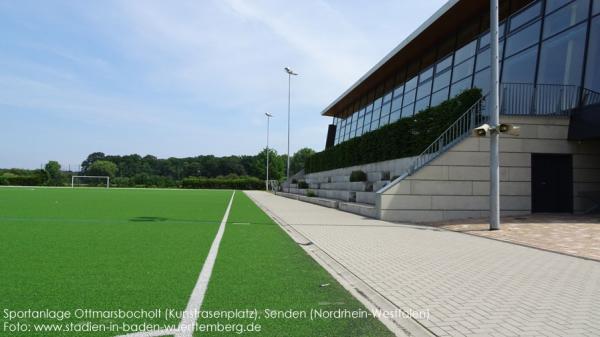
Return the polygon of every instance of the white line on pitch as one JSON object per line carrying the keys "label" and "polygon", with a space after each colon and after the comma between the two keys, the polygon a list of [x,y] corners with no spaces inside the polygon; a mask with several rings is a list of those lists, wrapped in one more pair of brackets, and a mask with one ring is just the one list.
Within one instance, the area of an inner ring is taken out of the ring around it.
{"label": "white line on pitch", "polygon": [[168,330],[141,332],[123,335],[118,337],[158,337],[168,335],[175,335],[175,337],[192,337],[203,301],[217,256],[220,243],[222,239],[227,221],[234,198],[235,194],[235,189],[233,192],[217,233],[212,243],[211,247],[202,267],[199,277],[191,295],[179,326],[176,330]]}

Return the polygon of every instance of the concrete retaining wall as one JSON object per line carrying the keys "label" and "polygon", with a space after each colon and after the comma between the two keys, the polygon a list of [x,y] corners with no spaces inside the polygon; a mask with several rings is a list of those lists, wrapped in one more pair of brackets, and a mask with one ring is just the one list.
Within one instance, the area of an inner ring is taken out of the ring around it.
{"label": "concrete retaining wall", "polygon": [[[383,193],[377,195],[376,204],[380,219],[398,221],[429,222],[463,218],[488,216],[489,206],[489,138],[471,136],[412,175],[394,185]],[[502,122],[519,125],[521,129],[520,136],[516,137],[506,135],[502,135],[500,150],[501,207],[504,215],[531,214],[531,153],[550,153],[573,154],[574,208],[575,213],[589,209],[593,203],[580,195],[581,191],[600,191],[600,141],[576,142],[567,140],[569,119],[565,117],[528,117],[502,116]]]}

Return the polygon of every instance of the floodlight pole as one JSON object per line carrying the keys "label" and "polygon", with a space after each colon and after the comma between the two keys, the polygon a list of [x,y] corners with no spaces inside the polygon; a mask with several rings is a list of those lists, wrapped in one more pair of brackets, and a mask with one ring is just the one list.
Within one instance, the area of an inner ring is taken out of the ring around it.
{"label": "floodlight pole", "polygon": [[490,10],[491,64],[490,111],[490,123],[493,129],[490,133],[490,225],[489,230],[496,230],[500,229],[500,199],[499,158],[499,147],[500,133],[495,129],[499,124],[499,31],[499,13],[499,0],[490,0]]}
{"label": "floodlight pole", "polygon": [[288,194],[290,191],[290,180],[289,182],[290,176],[290,119],[291,97],[291,75],[297,76],[295,75],[299,75],[290,69],[290,68],[286,67],[284,69],[288,75],[288,123],[287,127],[288,131],[287,136],[287,162],[286,179],[288,183]]}
{"label": "floodlight pole", "polygon": [[267,135],[266,154],[266,191],[270,190],[269,189],[269,136],[270,118],[274,116],[273,115],[269,113],[265,113],[265,114],[267,118]]}

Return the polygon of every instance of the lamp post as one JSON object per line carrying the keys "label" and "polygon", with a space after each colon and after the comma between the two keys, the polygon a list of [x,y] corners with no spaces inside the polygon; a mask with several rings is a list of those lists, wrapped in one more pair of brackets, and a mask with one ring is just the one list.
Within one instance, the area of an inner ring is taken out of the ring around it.
{"label": "lamp post", "polygon": [[266,154],[266,189],[268,192],[269,188],[269,139],[269,132],[270,120],[273,116],[273,115],[269,113],[264,113],[267,118],[267,135]]}
{"label": "lamp post", "polygon": [[500,192],[499,169],[499,144],[500,136],[499,131],[495,129],[499,124],[499,41],[498,26],[499,16],[498,12],[499,0],[490,0],[490,20],[491,52],[491,77],[490,81],[491,85],[490,96],[490,124],[494,129],[490,134],[490,225],[489,230],[498,230],[500,227]]}
{"label": "lamp post", "polygon": [[291,75],[296,76],[299,75],[290,69],[290,68],[286,67],[284,69],[288,75],[288,123],[287,127],[288,131],[287,136],[287,162],[286,179],[288,183],[288,194],[290,190],[290,180],[289,182],[290,174],[290,118],[291,96]]}

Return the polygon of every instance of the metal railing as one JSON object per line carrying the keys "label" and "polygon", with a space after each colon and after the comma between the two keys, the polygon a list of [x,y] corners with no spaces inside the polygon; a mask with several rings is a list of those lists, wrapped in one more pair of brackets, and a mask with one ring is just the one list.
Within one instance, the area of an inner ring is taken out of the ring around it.
{"label": "metal railing", "polygon": [[583,88],[582,92],[581,101],[581,105],[584,106],[589,105],[600,104],[600,93],[594,91],[586,88]]}
{"label": "metal railing", "polygon": [[500,86],[500,114],[509,115],[568,115],[571,111],[579,106],[580,102],[581,88],[577,86],[571,85],[537,84],[517,83],[502,83]]}
{"label": "metal railing", "polygon": [[[575,109],[585,105],[600,104],[600,93],[576,86],[568,85],[509,83],[500,83],[500,114],[509,115],[557,115],[561,116],[568,115]],[[403,179],[417,171],[461,141],[469,136],[474,128],[487,122],[489,118],[486,102],[487,94],[481,98],[462,115],[419,155],[415,157],[407,169],[403,172],[392,182],[376,192],[381,193]]]}
{"label": "metal railing", "polygon": [[487,96],[483,96],[451,125],[430,145],[419,155],[415,157],[408,169],[407,174],[411,174],[427,164],[453,146],[468,136],[474,128],[486,122],[488,118],[486,107]]}

